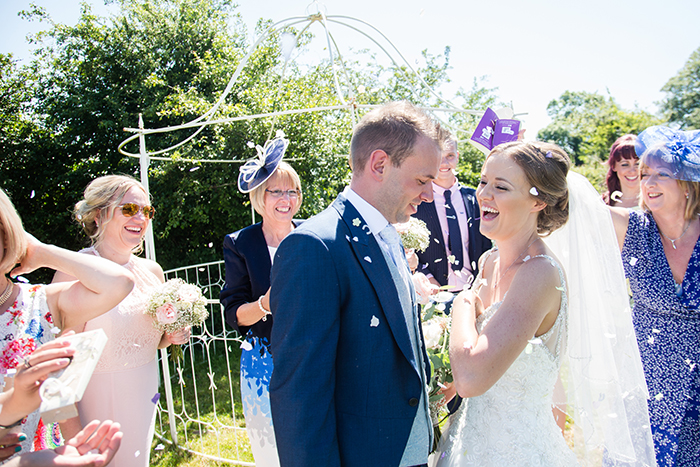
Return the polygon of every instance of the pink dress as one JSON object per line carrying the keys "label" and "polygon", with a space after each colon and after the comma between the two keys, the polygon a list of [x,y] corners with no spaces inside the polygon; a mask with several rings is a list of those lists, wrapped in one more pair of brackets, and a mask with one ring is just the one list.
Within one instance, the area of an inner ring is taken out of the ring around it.
{"label": "pink dress", "polygon": [[[155,328],[151,317],[146,314],[146,306],[152,290],[161,283],[158,277],[145,267],[144,261],[132,256],[129,262],[123,266],[133,273],[135,280],[134,289],[118,306],[106,313],[86,323],[85,331],[102,328],[109,339],[85,393],[78,406],[82,426],[95,419],[104,420],[109,419],[119,422],[124,435],[120,448],[109,467],[127,467],[148,466],[154,430],[158,387],[157,349],[163,333]],[[95,249],[89,248],[81,252],[98,255]]]}

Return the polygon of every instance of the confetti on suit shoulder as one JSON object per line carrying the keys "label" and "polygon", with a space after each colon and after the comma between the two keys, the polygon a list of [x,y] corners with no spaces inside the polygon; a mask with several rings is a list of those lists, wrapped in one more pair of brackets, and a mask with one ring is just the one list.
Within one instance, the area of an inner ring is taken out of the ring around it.
{"label": "confetti on suit shoulder", "polygon": [[370,326],[373,327],[378,327],[379,323],[379,319],[375,316],[373,315],[371,319]]}
{"label": "confetti on suit shoulder", "polygon": [[436,263],[441,262],[442,260],[442,258],[439,258],[433,261]]}
{"label": "confetti on suit shoulder", "polygon": [[350,242],[351,240],[349,236],[347,235],[345,236],[347,241]]}
{"label": "confetti on suit shoulder", "polygon": [[354,220],[353,218],[352,224],[356,227],[358,227],[361,223],[360,219],[359,218],[355,218]]}
{"label": "confetti on suit shoulder", "polygon": [[354,238],[353,236],[353,241],[358,242],[359,240],[357,236],[355,236]]}
{"label": "confetti on suit shoulder", "polygon": [[365,256],[363,259],[369,263],[372,263],[372,261],[370,257],[369,256]]}

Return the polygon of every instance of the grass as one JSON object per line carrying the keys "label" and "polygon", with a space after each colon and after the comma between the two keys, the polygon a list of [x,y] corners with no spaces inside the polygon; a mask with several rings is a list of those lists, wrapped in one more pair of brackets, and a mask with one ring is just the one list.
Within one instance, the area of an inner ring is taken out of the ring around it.
{"label": "grass", "polygon": [[[241,403],[239,376],[240,349],[239,342],[232,339],[212,341],[199,339],[192,348],[186,349],[178,365],[170,365],[174,408],[177,419],[176,428],[179,444],[191,450],[217,457],[252,463],[254,462],[246,432]],[[164,439],[154,438],[150,465],[159,467],[182,466],[214,466],[230,464],[204,458],[170,444],[170,429],[166,411],[165,390],[161,384],[160,392],[163,396],[159,402],[163,410],[159,412],[156,430]],[[183,373],[176,370],[179,365]]]}

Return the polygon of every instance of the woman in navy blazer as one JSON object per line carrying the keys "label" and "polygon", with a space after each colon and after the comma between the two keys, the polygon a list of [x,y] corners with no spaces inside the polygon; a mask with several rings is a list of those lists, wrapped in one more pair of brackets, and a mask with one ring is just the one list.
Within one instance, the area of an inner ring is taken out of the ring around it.
{"label": "woman in navy blazer", "polygon": [[279,465],[270,411],[269,392],[269,383],[273,368],[272,357],[269,350],[272,319],[269,309],[270,275],[272,260],[279,244],[300,222],[292,220],[302,203],[302,196],[299,176],[288,163],[276,161],[279,165],[270,171],[268,177],[250,191],[251,204],[262,217],[262,222],[249,226],[224,237],[225,284],[219,298],[225,310],[225,321],[245,337],[241,349],[241,394],[247,430],[256,464],[268,466]]}

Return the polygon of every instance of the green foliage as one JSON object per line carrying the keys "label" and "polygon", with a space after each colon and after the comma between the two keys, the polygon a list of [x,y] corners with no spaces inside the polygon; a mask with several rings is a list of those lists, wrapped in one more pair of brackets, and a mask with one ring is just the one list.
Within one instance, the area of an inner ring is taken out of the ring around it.
{"label": "green foliage", "polygon": [[605,97],[597,93],[567,91],[558,98],[551,101],[547,109],[548,114],[552,119],[552,123],[537,133],[540,140],[556,143],[568,152],[576,166],[586,162],[603,161],[607,160],[612,143],[619,137],[628,133],[637,134],[649,126],[661,123],[659,119],[641,110],[627,111],[620,108],[611,96]]}
{"label": "green foliage", "polygon": [[[34,6],[23,15],[28,19],[43,21],[48,28],[34,36],[35,58],[29,67],[17,68],[8,56],[0,59],[0,108],[2,121],[0,159],[5,177],[1,183],[14,201],[27,229],[42,240],[77,250],[87,242],[69,213],[90,180],[112,172],[139,176],[139,160],[121,155],[116,148],[127,136],[124,127],[136,127],[141,116],[147,129],[187,123],[213,108],[249,48],[246,30],[230,0],[119,0],[120,10],[108,19],[94,15],[88,5],[83,5],[80,20],[73,26],[53,23],[44,10]],[[280,128],[291,141],[286,156],[300,175],[306,196],[298,217],[309,217],[326,207],[349,180],[348,158],[352,121],[347,111],[291,115],[208,126],[190,142],[166,154],[170,161],[151,161],[148,184],[158,213],[153,223],[158,260],[165,269],[221,259],[222,236],[250,224],[251,212],[248,196],[238,193],[236,180],[240,164],[257,154],[246,143],[262,144]],[[331,65],[327,60],[313,65],[289,63],[285,66],[280,56],[278,36],[271,35],[255,50],[232,89],[211,118],[218,119],[277,111],[339,104]],[[363,105],[406,98],[422,106],[442,105],[441,99],[433,94],[404,66],[383,67],[371,54],[358,53],[347,60],[340,76],[342,89],[360,90],[354,98]],[[426,82],[436,88],[449,80],[449,47],[439,56],[423,51],[424,64],[417,70]],[[147,136],[146,141],[148,151],[164,149],[192,134],[193,129]],[[484,107],[493,100],[491,90],[483,91],[475,81],[473,90],[459,94],[466,104]],[[460,169],[471,182],[480,169],[481,154],[464,155]],[[460,128],[474,124],[472,117],[457,116],[452,123]],[[188,161],[232,159],[241,163],[208,163]],[[138,141],[129,142],[124,149],[138,154]],[[266,30],[272,22],[261,20],[257,26],[258,33]],[[300,49],[312,38],[307,32],[300,37]]]}
{"label": "green foliage", "polygon": [[684,66],[679,72],[666,83],[662,89],[666,94],[665,98],[661,101],[660,106],[669,122],[678,124],[682,129],[700,129],[700,47],[693,52]]}

